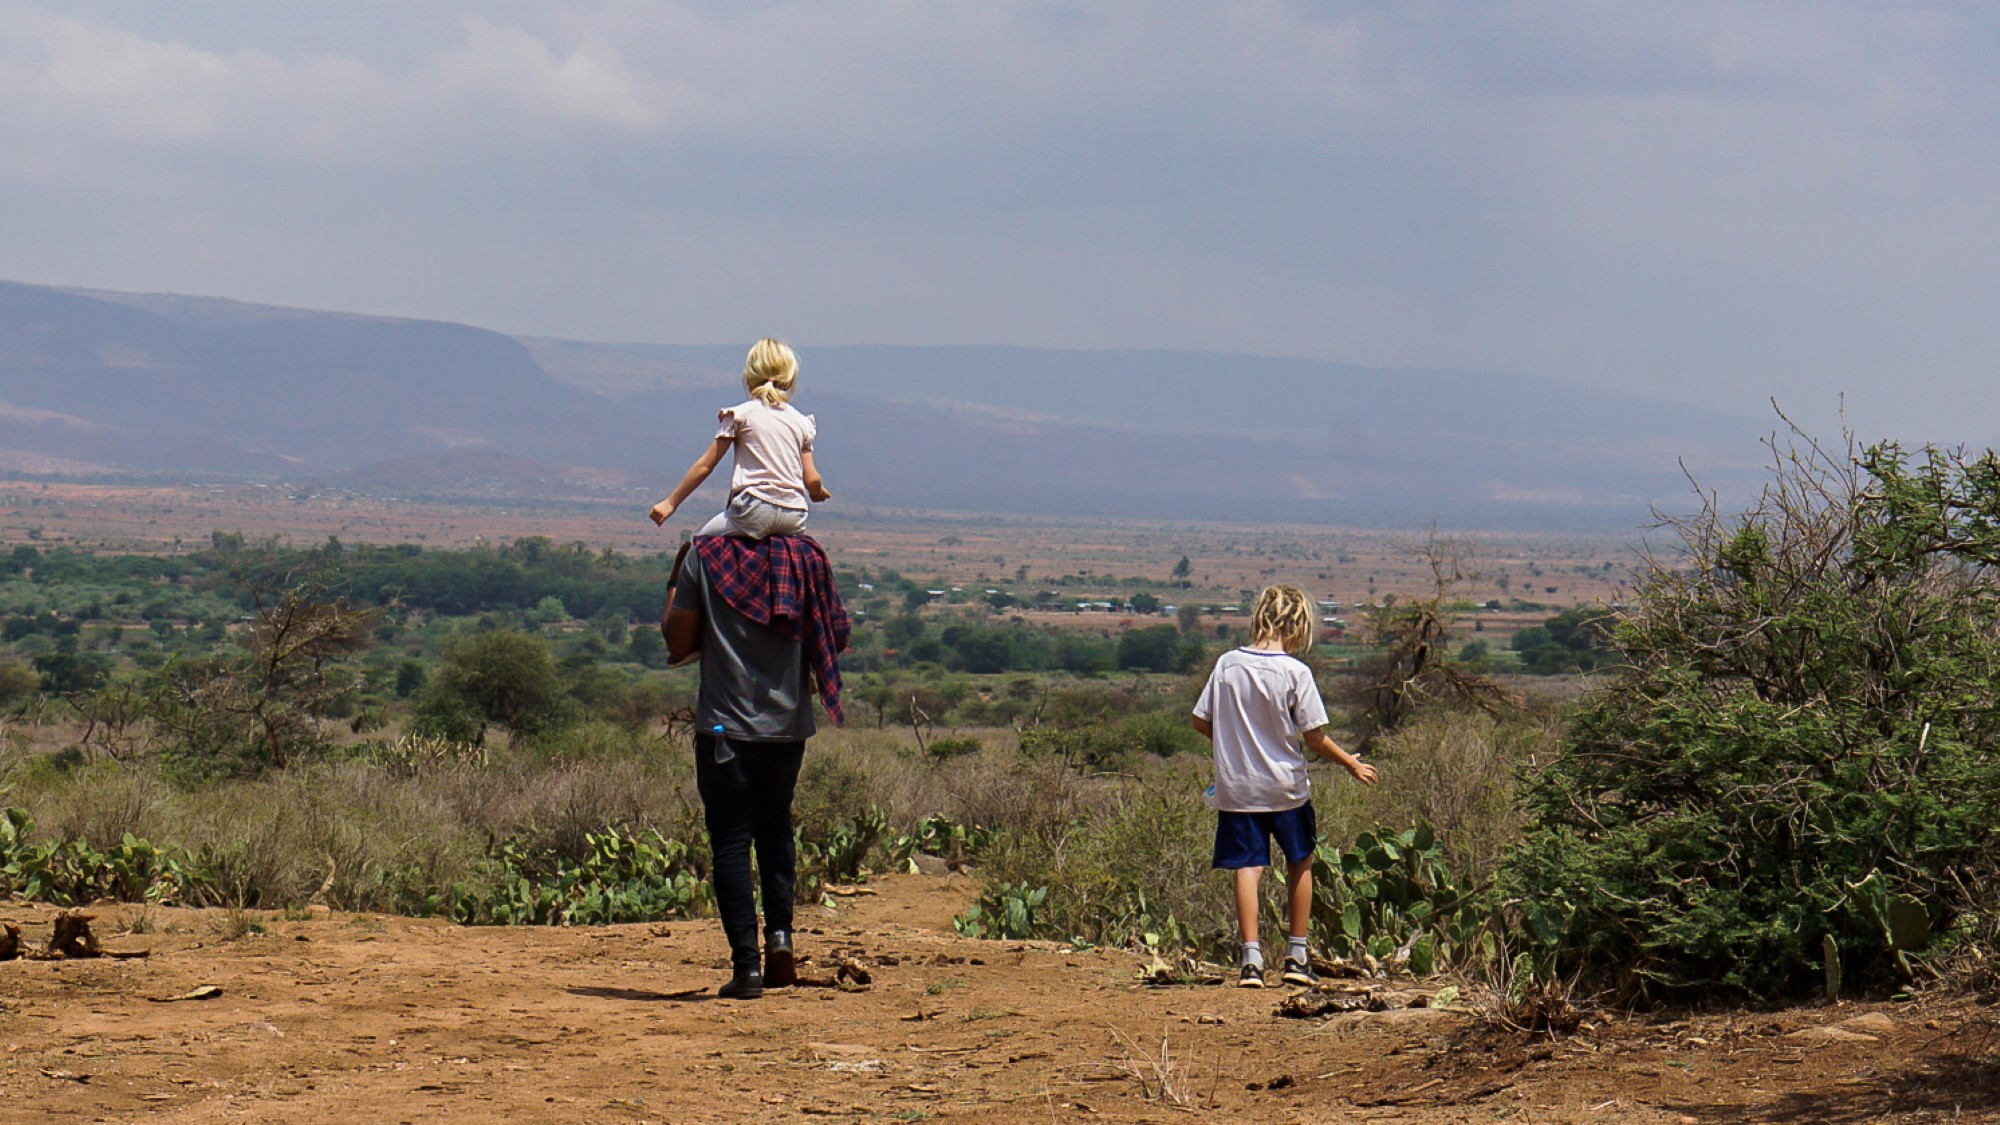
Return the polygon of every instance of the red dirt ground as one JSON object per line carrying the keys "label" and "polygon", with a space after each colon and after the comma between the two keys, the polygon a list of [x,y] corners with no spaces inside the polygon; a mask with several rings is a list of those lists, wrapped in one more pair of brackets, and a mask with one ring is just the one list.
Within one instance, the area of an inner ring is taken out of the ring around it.
{"label": "red dirt ground", "polygon": [[[1207,986],[1143,987],[1132,954],[958,938],[949,920],[977,891],[968,877],[898,876],[801,918],[808,975],[851,952],[873,970],[867,989],[797,988],[745,1003],[714,998],[726,970],[715,921],[586,929],[462,928],[434,921],[336,913],[293,922],[258,914],[268,933],[229,940],[226,912],[103,907],[96,926],[109,949],[152,949],[148,960],[0,963],[0,1121],[324,1122],[1173,1121],[1192,1115],[1227,1121],[1571,1122],[1843,1122],[2000,1120],[2000,1028],[1972,1003],[1935,1001],[1718,1015],[1664,1022],[1599,1016],[1575,1036],[1550,1041],[1498,1030],[1473,1009],[1293,1020],[1273,1014],[1284,993]],[[0,902],[0,920],[24,925],[31,942],[46,937],[54,909]],[[203,986],[220,987],[218,998],[163,1002]],[[152,933],[117,933],[143,917]]]}

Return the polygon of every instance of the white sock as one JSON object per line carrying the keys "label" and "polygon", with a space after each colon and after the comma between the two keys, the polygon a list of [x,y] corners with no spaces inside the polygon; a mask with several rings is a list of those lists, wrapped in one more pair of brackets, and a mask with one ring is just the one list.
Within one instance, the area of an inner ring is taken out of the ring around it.
{"label": "white sock", "polygon": [[1243,942],[1242,953],[1242,964],[1262,968],[1263,962],[1261,951],[1261,942]]}
{"label": "white sock", "polygon": [[1309,963],[1309,956],[1307,939],[1303,937],[1288,937],[1286,958],[1289,960],[1303,964]]}

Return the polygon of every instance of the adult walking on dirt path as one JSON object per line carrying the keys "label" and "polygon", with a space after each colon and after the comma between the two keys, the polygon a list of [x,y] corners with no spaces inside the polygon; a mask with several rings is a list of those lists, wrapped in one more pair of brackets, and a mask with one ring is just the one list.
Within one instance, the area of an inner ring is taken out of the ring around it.
{"label": "adult walking on dirt path", "polygon": [[[697,783],[712,851],[714,894],[732,956],[733,976],[717,993],[724,998],[750,999],[796,982],[792,933],[796,858],[791,804],[807,741],[816,731],[811,697],[816,691],[836,724],[842,720],[838,656],[848,642],[849,624],[824,551],[807,535],[775,536],[756,540],[724,535],[695,537],[677,556],[661,626],[672,663],[701,658],[694,744]],[[759,949],[756,892],[749,869],[754,849],[761,888],[765,940]]]}

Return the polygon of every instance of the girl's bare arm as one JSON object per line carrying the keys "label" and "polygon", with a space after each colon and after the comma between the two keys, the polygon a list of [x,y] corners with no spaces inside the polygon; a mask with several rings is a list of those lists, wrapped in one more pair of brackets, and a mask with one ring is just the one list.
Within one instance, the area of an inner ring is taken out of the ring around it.
{"label": "girl's bare arm", "polygon": [[811,450],[802,451],[802,470],[803,482],[812,501],[823,502],[831,498],[831,494],[825,487],[817,468]]}
{"label": "girl's bare arm", "polygon": [[728,437],[717,437],[710,446],[695,460],[671,495],[650,510],[649,516],[657,525],[664,523],[690,495],[705,481],[727,452],[732,439]]}

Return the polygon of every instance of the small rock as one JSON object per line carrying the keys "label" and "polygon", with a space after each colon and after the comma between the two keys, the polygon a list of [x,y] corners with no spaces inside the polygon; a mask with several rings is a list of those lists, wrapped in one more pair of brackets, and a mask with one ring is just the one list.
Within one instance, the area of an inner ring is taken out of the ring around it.
{"label": "small rock", "polygon": [[1892,1034],[1897,1030],[1898,1026],[1894,1019],[1882,1013],[1876,1012],[1859,1015],[1841,1022],[1838,1026],[1849,1031],[1878,1036]]}
{"label": "small rock", "polygon": [[1799,1042],[1822,1044],[1833,1043],[1877,1043],[1881,1040],[1876,1036],[1849,1030],[1836,1026],[1807,1028],[1792,1032],[1786,1037]]}

